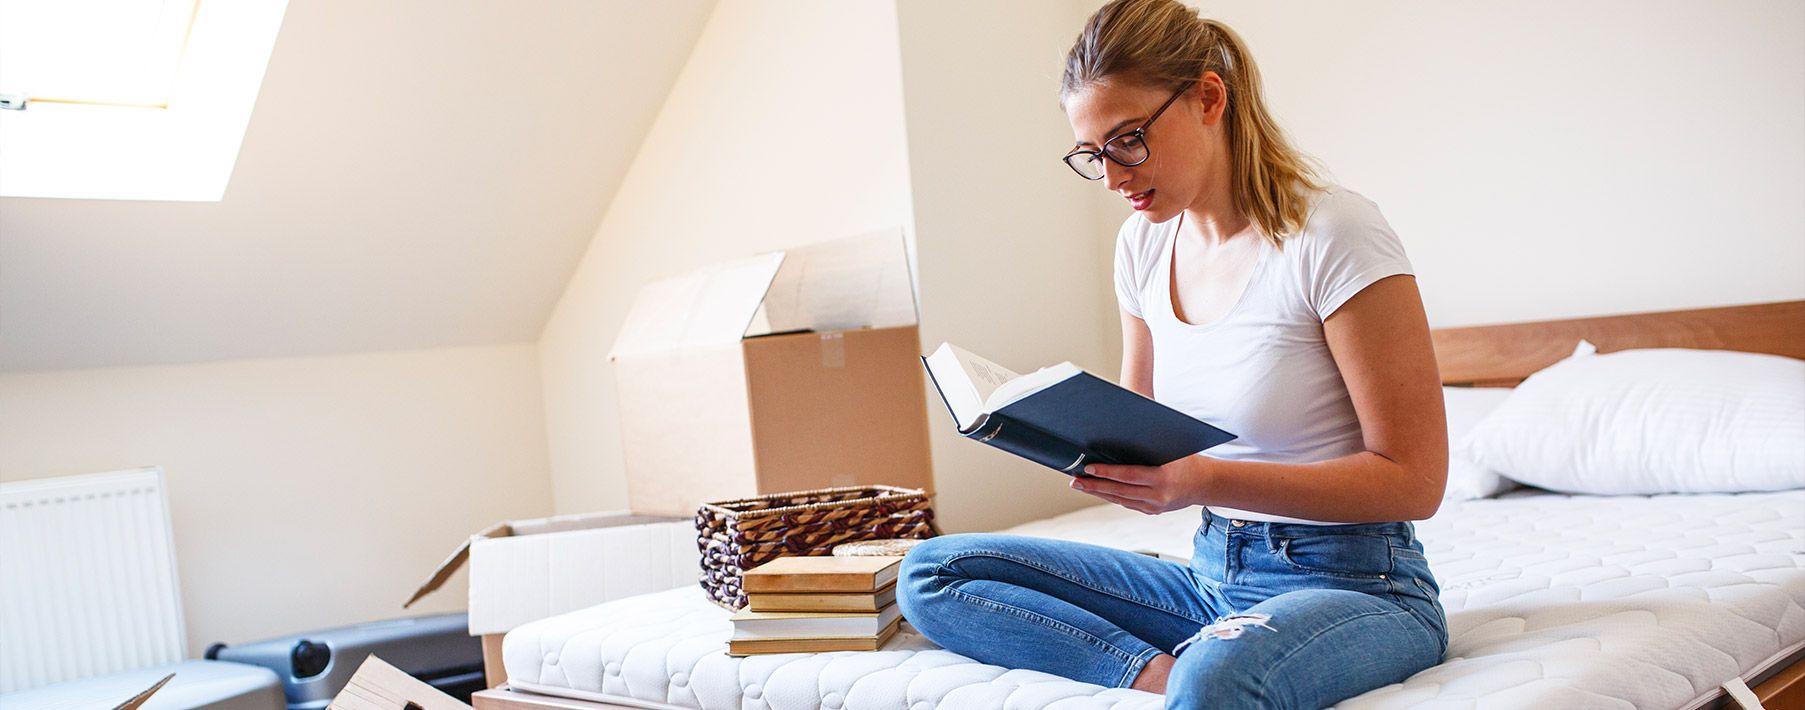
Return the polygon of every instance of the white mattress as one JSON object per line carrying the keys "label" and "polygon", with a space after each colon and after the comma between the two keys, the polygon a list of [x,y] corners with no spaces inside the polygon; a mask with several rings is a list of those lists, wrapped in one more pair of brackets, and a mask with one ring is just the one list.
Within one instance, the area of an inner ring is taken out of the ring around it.
{"label": "white mattress", "polygon": [[[1340,708],[1473,706],[1483,696],[1485,708],[1689,707],[1716,697],[1723,682],[1762,673],[1805,647],[1805,491],[1763,494],[1608,498],[1526,495],[1449,504],[1418,527],[1448,609],[1451,643],[1444,662],[1400,683],[1349,699]],[[727,612],[709,603],[694,586],[617,601],[524,625],[506,635],[503,654],[510,684],[521,690],[649,708],[983,709],[1160,708],[1162,697],[1137,691],[1110,689],[1031,671],[985,665],[938,648],[906,627],[882,651],[730,657],[723,654],[731,629]],[[1196,510],[1149,517],[1111,506],[1099,506],[1013,528],[1009,532],[1188,555]]]}

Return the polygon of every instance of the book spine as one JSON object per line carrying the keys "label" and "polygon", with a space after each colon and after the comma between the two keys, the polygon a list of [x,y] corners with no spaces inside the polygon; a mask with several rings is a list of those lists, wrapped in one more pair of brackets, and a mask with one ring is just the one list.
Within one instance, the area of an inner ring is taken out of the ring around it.
{"label": "book spine", "polygon": [[742,588],[747,594],[758,593],[870,593],[875,592],[874,575],[866,573],[810,573],[806,574],[747,574],[742,577]]}
{"label": "book spine", "polygon": [[997,413],[990,413],[980,425],[965,436],[1069,475],[1080,475],[1085,464],[1106,460],[1082,447],[1051,435],[1018,419]]}

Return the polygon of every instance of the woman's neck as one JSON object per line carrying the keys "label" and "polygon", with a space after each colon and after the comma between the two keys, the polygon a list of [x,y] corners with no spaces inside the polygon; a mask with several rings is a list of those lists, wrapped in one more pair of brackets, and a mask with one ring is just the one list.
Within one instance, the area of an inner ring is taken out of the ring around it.
{"label": "woman's neck", "polygon": [[1180,232],[1194,235],[1206,246],[1219,246],[1231,239],[1250,231],[1251,221],[1233,206],[1232,197],[1226,189],[1207,192],[1183,212]]}

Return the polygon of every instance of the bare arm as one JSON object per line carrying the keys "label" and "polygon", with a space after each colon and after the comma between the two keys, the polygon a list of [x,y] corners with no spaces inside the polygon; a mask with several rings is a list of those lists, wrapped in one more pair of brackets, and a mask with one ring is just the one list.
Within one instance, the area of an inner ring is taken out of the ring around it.
{"label": "bare arm", "polygon": [[1152,366],[1153,362],[1151,333],[1144,320],[1131,314],[1125,310],[1120,310],[1123,346],[1120,385],[1152,399]]}
{"label": "bare arm", "polygon": [[1448,444],[1439,380],[1427,323],[1414,277],[1400,275],[1382,279],[1354,296],[1324,322],[1324,336],[1349,391],[1363,433],[1365,452],[1305,465],[1221,460],[1196,455],[1159,467],[1095,465],[1086,470],[1103,479],[1073,479],[1074,487],[1143,512],[1155,513],[1199,504],[1258,510],[1279,515],[1332,522],[1396,521],[1427,518],[1437,510],[1446,481]]}

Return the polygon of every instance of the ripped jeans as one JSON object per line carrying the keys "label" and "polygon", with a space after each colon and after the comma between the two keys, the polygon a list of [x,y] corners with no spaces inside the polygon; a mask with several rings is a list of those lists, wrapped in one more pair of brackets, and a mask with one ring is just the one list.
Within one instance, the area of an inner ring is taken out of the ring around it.
{"label": "ripped jeans", "polygon": [[1162,653],[1176,655],[1166,688],[1166,708],[1320,708],[1408,677],[1439,662],[1447,646],[1446,625],[1436,586],[1410,522],[1323,526],[1231,520],[1203,511],[1190,567],[1119,549],[1049,539],[993,534],[959,534],[930,539],[912,549],[903,562],[897,600],[910,624],[942,647],[989,664],[1037,670],[1108,687],[1129,687],[1149,660]]}

